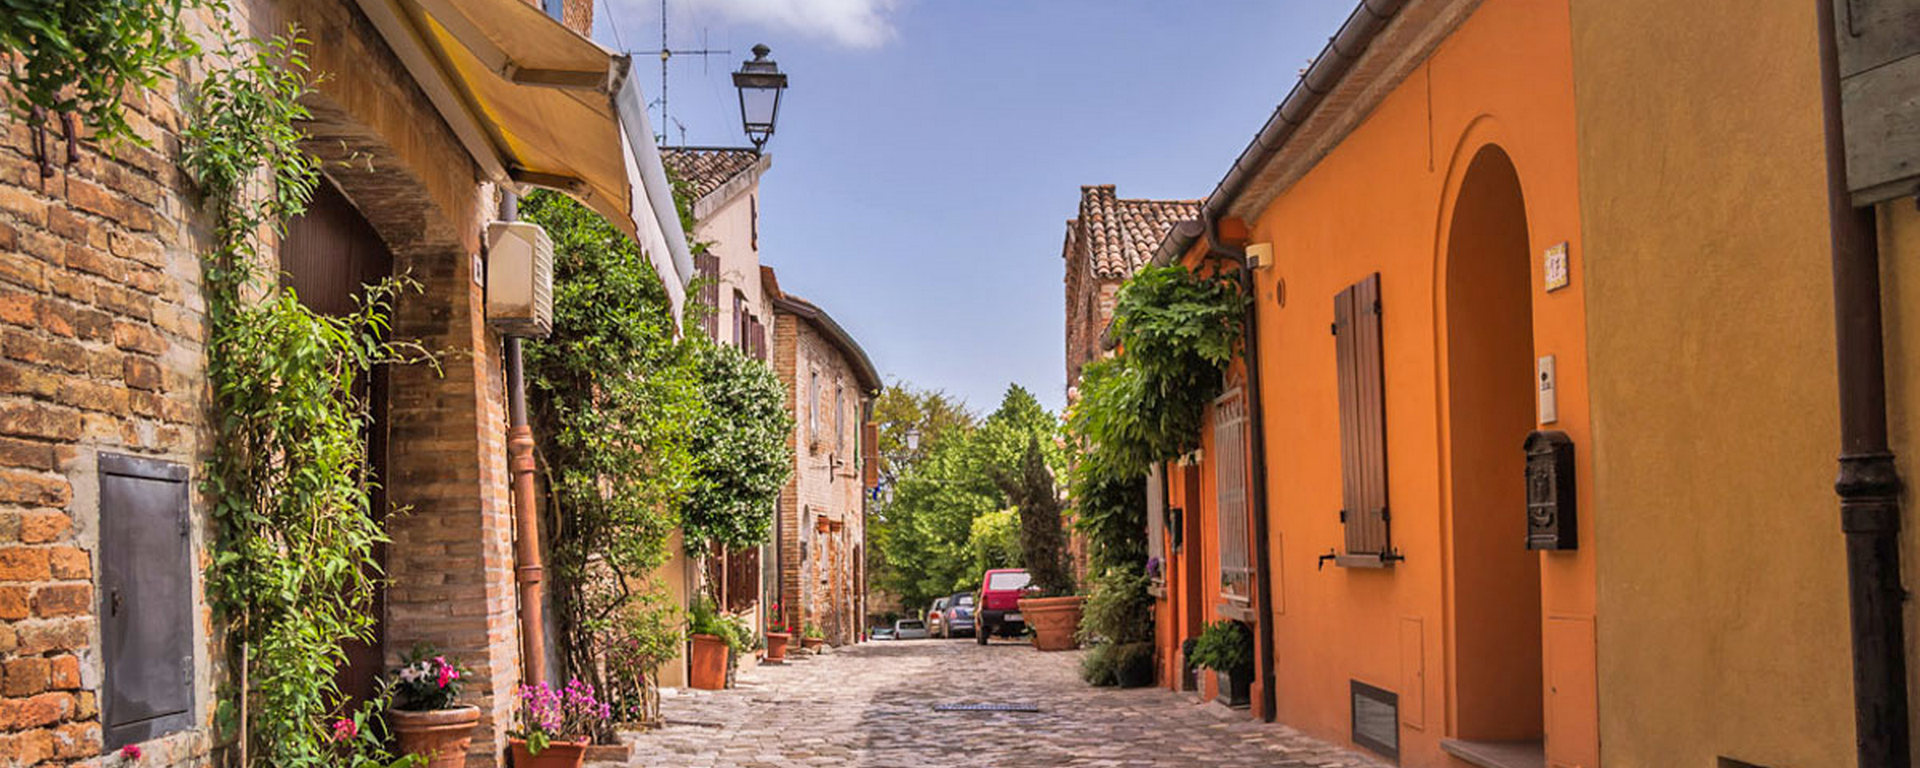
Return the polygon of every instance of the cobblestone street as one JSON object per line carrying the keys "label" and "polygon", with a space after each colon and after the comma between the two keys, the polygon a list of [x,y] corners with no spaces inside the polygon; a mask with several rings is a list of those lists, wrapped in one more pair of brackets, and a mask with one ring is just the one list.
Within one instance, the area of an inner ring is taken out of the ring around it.
{"label": "cobblestone street", "polygon": [[[869,643],[741,673],[737,689],[717,692],[683,691],[664,700],[665,729],[636,736],[632,766],[1180,766],[1263,765],[1290,768],[1370,768],[1381,764],[1277,725],[1270,725],[1158,688],[1125,690],[1088,687],[1075,675],[1081,652],[1037,653],[1024,643],[925,640]],[[1040,713],[934,711],[941,704],[1037,704]]]}

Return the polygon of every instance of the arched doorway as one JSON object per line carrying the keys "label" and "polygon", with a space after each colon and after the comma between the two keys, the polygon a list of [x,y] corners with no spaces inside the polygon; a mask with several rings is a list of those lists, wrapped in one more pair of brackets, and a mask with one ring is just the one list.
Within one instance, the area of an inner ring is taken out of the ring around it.
{"label": "arched doorway", "polygon": [[1516,169],[1503,149],[1489,144],[1475,153],[1462,179],[1448,227],[1445,284],[1449,443],[1454,739],[1473,742],[1538,742],[1543,736],[1540,563],[1537,554],[1525,548],[1524,439],[1535,426],[1530,252],[1525,203]]}

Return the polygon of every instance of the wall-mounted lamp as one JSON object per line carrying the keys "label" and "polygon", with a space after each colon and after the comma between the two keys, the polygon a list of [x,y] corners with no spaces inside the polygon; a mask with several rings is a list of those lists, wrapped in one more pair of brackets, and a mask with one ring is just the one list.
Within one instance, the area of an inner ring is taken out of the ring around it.
{"label": "wall-mounted lamp", "polygon": [[1250,267],[1257,269],[1270,268],[1273,264],[1273,245],[1269,243],[1254,243],[1248,245],[1245,250],[1248,263]]}
{"label": "wall-mounted lamp", "polygon": [[544,338],[551,333],[552,316],[553,244],[547,232],[537,224],[519,221],[494,221],[487,227],[488,249],[486,292],[486,311],[488,322],[503,335],[527,338]]}

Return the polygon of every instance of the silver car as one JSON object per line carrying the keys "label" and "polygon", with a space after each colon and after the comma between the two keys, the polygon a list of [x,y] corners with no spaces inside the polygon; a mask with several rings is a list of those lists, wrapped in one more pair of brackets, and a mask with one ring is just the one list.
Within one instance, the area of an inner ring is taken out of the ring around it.
{"label": "silver car", "polygon": [[921,620],[903,619],[895,622],[894,629],[894,638],[898,640],[927,639],[928,635],[925,623]]}

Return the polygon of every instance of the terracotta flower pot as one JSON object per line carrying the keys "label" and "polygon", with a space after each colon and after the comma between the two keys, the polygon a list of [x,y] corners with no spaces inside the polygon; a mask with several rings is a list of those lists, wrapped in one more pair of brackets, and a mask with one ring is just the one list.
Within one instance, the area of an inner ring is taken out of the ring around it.
{"label": "terracotta flower pot", "polygon": [[1026,626],[1033,632],[1033,644],[1036,649],[1044,651],[1070,650],[1076,647],[1074,636],[1080,622],[1084,596],[1068,596],[1049,598],[1024,598],[1019,600],[1018,604]]}
{"label": "terracotta flower pot", "polygon": [[692,639],[692,649],[689,657],[690,683],[693,688],[707,690],[723,690],[726,686],[729,650],[727,643],[717,635],[695,634]]}
{"label": "terracotta flower pot", "polygon": [[766,648],[765,663],[777,664],[784,663],[788,644],[791,638],[791,634],[779,632],[767,632],[766,637]]}
{"label": "terracotta flower pot", "polygon": [[803,637],[801,641],[802,647],[808,650],[816,650],[824,644],[824,638],[814,637]]}
{"label": "terracotta flower pot", "polygon": [[421,711],[391,710],[388,714],[388,720],[397,738],[402,753],[427,757],[426,768],[463,768],[467,761],[467,755],[474,729],[480,719],[480,710],[474,706],[463,706],[449,709]]}
{"label": "terracotta flower pot", "polygon": [[589,745],[584,741],[577,742],[553,741],[537,755],[531,754],[524,739],[509,739],[509,743],[513,768],[579,768],[584,764],[585,755]]}

